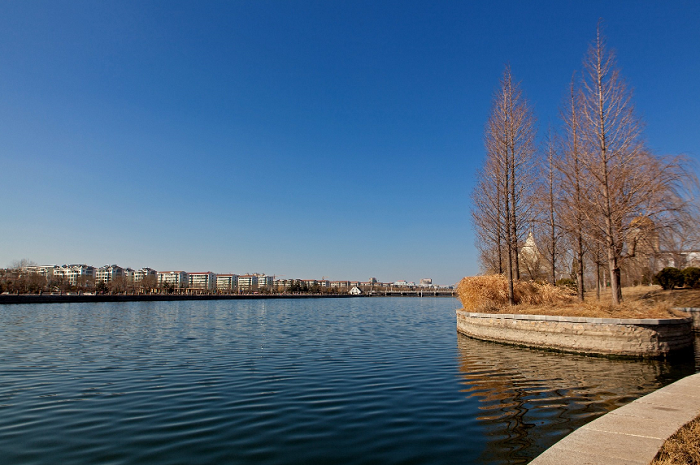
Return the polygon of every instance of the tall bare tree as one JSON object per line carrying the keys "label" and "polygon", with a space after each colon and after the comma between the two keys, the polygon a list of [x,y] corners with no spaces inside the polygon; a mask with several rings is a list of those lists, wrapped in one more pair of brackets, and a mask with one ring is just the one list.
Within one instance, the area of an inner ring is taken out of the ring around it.
{"label": "tall bare tree", "polygon": [[[513,82],[510,68],[507,66],[500,81],[500,86],[494,97],[491,112],[486,125],[485,136],[486,160],[478,188],[483,190],[474,197],[483,196],[482,207],[488,205],[496,208],[497,217],[487,222],[491,230],[487,235],[498,241],[502,240],[505,246],[505,264],[509,285],[509,301],[513,303],[513,281],[520,278],[518,246],[525,225],[530,219],[532,206],[531,198],[535,127],[535,118],[523,95],[518,83]],[[481,226],[478,222],[474,224],[479,231]],[[477,215],[474,219],[483,218],[483,215]]]}
{"label": "tall bare tree", "polygon": [[576,263],[577,294],[579,301],[584,301],[585,286],[584,281],[584,199],[587,195],[585,180],[583,175],[581,159],[584,155],[580,132],[580,106],[575,87],[575,82],[572,76],[569,101],[562,111],[561,116],[563,122],[562,157],[557,166],[561,181],[560,186],[562,194],[560,200],[562,226],[566,232],[572,247]]}
{"label": "tall bare tree", "polygon": [[600,238],[609,269],[613,305],[622,302],[620,265],[625,253],[625,243],[633,218],[648,217],[658,225],[672,221],[675,214],[681,212],[684,207],[682,196],[678,195],[684,175],[682,158],[664,158],[655,156],[646,149],[641,138],[642,124],[635,115],[630,91],[621,77],[613,55],[606,47],[599,26],[595,40],[591,45],[584,61],[584,71],[581,83],[580,131],[582,140],[586,145],[586,156],[581,158],[582,169],[591,183],[584,210],[586,222],[591,226],[591,239]]}
{"label": "tall bare tree", "polygon": [[557,259],[560,254],[561,231],[560,224],[561,209],[559,204],[561,184],[556,166],[558,164],[556,142],[555,138],[551,130],[550,130],[545,143],[546,160],[545,161],[545,180],[543,196],[541,200],[544,204],[543,215],[543,222],[546,229],[547,237],[546,245],[547,260],[549,267],[549,279],[552,285],[556,284]]}

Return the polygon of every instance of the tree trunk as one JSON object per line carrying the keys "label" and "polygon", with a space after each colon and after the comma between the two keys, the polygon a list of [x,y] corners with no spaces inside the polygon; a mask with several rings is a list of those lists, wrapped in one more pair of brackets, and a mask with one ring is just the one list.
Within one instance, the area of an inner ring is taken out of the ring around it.
{"label": "tree trunk", "polygon": [[508,192],[510,181],[510,176],[506,173],[504,188],[505,186],[505,212],[507,228],[506,229],[506,239],[508,254],[508,265],[507,269],[508,287],[508,297],[510,305],[514,305],[514,291],[513,280],[514,276],[513,269],[513,255],[512,238],[511,236],[512,232],[510,226],[510,220],[511,216],[510,203]]}
{"label": "tree trunk", "polygon": [[577,288],[578,298],[580,302],[584,302],[584,294],[585,290],[584,285],[584,274],[583,245],[583,239],[581,234],[579,230],[577,245],[577,259],[578,263],[577,272]]}

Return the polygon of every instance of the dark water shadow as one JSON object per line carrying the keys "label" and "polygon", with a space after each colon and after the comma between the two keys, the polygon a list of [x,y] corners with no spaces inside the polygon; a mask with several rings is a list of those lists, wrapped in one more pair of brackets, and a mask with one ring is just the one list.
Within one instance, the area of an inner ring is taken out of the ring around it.
{"label": "dark water shadow", "polygon": [[[478,418],[482,423],[487,443],[479,462],[493,464],[522,464],[527,463],[561,438],[588,422],[635,399],[696,371],[699,366],[692,349],[667,360],[630,360],[559,353],[482,341],[458,335],[459,369],[463,375],[464,395],[478,400],[480,414]],[[696,354],[700,345],[696,336]]]}

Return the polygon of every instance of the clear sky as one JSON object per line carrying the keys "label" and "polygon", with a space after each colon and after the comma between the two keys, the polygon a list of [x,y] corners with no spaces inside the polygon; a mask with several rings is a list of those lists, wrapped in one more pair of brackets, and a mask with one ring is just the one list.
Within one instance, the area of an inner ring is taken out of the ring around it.
{"label": "clear sky", "polygon": [[635,91],[635,105],[647,125],[645,134],[651,148],[659,153],[682,153],[700,159],[700,1],[617,1],[269,1],[4,1],[0,1],[0,267],[23,257],[42,264],[82,263],[237,273],[260,272],[291,278],[410,280],[432,277],[435,283],[450,284],[479,271],[468,207],[475,171],[484,160],[483,131],[493,93],[507,62],[538,116],[540,134],[556,123],[560,104],[602,17],[609,46],[615,49],[623,75]]}

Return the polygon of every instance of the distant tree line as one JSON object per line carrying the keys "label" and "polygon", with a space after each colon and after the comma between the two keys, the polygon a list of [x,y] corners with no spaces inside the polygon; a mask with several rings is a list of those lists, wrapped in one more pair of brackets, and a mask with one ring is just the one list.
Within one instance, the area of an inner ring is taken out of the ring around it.
{"label": "distant tree line", "polygon": [[24,294],[57,293],[86,293],[109,294],[120,294],[127,293],[134,294],[158,292],[168,292],[168,284],[158,285],[156,276],[148,276],[141,280],[135,282],[124,277],[115,278],[109,282],[97,281],[93,278],[84,276],[79,276],[74,283],[62,276],[54,276],[46,277],[38,273],[28,272],[26,268],[37,264],[29,260],[24,259],[13,262],[8,268],[0,269],[0,293]]}
{"label": "distant tree line", "polygon": [[[78,277],[74,283],[62,276],[56,276],[46,277],[40,274],[27,271],[26,268],[36,264],[28,260],[24,259],[15,262],[8,268],[0,269],[0,293],[23,294],[58,293],[132,294],[140,294],[161,293],[170,294],[184,291],[180,289],[176,289],[174,285],[165,281],[159,284],[156,276],[147,276],[137,282],[124,276],[115,278],[107,282],[84,276]],[[246,291],[261,294],[282,293],[305,294],[348,294],[348,287],[328,287],[322,286],[317,283],[310,285],[302,280],[292,280],[291,284],[284,289],[261,286]],[[227,290],[213,290],[197,289],[196,291],[212,293],[238,293],[240,289],[235,288]]]}
{"label": "distant tree line", "polygon": [[[663,247],[672,251],[696,243],[695,209],[690,194],[698,184],[685,156],[657,156],[646,146],[642,133],[643,125],[634,110],[631,91],[621,76],[613,53],[607,49],[599,24],[597,33],[583,61],[583,71],[573,74],[567,98],[561,107],[559,127],[549,130],[541,146],[536,146],[536,117],[507,66],[494,96],[485,131],[486,157],[472,195],[472,216],[476,232],[482,270],[487,273],[505,273],[509,282],[509,300],[513,303],[513,282],[521,277],[555,283],[562,278],[575,287],[579,300],[584,301],[585,275],[591,276],[598,292],[606,282],[611,286],[613,304],[622,302],[623,269],[628,282],[651,282],[655,269],[650,260]],[[526,240],[530,236],[538,248],[535,254]]]}

